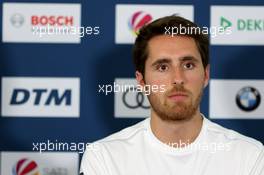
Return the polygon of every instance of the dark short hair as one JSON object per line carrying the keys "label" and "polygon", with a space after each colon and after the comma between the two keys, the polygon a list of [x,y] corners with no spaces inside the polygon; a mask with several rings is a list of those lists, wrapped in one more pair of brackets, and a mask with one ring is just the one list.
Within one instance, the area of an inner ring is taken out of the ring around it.
{"label": "dark short hair", "polygon": [[[148,43],[153,37],[166,34],[166,29],[171,28],[179,28],[177,29],[184,28],[198,28],[202,31],[203,30],[194,23],[182,17],[174,15],[170,16],[168,16],[161,18],[160,18],[146,25],[141,28],[133,46],[133,61],[135,65],[136,70],[140,72],[144,75],[145,71],[145,64],[148,57]],[[197,47],[201,56],[204,69],[209,63],[209,43],[208,36],[202,32],[195,32],[191,33],[192,32],[187,32],[182,34],[178,31],[177,35],[190,37],[194,39]]]}

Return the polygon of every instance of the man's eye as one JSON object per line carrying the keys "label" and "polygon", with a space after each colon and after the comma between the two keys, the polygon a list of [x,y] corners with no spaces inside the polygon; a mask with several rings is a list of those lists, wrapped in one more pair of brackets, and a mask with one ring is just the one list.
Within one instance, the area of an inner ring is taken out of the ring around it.
{"label": "man's eye", "polygon": [[192,63],[186,63],[185,65],[184,63],[184,68],[187,69],[193,69],[194,68],[194,64]]}
{"label": "man's eye", "polygon": [[159,71],[163,72],[168,70],[168,66],[163,64],[164,65],[159,65],[158,68]]}

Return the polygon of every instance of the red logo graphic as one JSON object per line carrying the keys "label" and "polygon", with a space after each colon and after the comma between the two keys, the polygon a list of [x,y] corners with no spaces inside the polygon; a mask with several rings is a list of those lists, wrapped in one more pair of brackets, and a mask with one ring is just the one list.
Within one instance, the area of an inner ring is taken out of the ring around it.
{"label": "red logo graphic", "polygon": [[56,26],[54,25],[61,26],[72,26],[74,22],[74,20],[73,16],[39,16],[33,15],[35,16],[31,16],[31,24],[34,25],[41,25],[43,26],[47,25]]}
{"label": "red logo graphic", "polygon": [[152,21],[152,17],[151,15],[147,13],[142,11],[137,11],[139,12],[134,13],[131,18],[129,22],[129,27],[134,34],[137,35],[138,35],[140,28],[149,23]]}
{"label": "red logo graphic", "polygon": [[32,160],[25,158],[24,159],[20,159],[15,165],[13,168],[13,175],[40,175],[39,171],[38,170],[38,166],[36,162]]}

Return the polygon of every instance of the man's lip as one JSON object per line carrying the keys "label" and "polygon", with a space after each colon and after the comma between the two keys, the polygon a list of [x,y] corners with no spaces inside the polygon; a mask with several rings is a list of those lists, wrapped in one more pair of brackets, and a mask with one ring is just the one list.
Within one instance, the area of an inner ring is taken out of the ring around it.
{"label": "man's lip", "polygon": [[173,97],[182,96],[188,96],[188,94],[184,93],[174,93],[170,95],[169,96],[169,97]]}
{"label": "man's lip", "polygon": [[173,101],[180,101],[184,100],[189,96],[185,93],[174,93],[170,95],[169,94],[168,98]]}

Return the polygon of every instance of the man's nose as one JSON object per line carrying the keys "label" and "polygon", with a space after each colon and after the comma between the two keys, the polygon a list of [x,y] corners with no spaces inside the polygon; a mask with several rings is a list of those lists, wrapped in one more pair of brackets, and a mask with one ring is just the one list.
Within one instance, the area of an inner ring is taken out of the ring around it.
{"label": "man's nose", "polygon": [[184,73],[182,69],[181,71],[181,68],[178,67],[173,70],[175,71],[172,71],[172,84],[184,85],[185,81]]}

